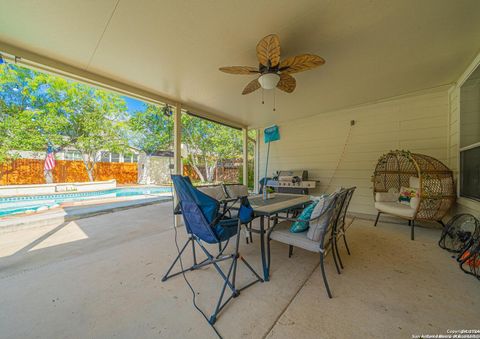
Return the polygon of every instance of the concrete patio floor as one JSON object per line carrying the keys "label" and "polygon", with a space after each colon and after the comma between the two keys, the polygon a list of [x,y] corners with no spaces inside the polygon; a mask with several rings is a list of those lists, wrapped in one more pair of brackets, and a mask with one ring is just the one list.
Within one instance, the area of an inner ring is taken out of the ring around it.
{"label": "concrete patio floor", "polygon": [[[191,293],[180,275],[163,283],[160,279],[176,254],[171,218],[171,201],[46,227],[1,234],[0,242],[0,338],[216,338],[212,330],[191,304]],[[356,219],[348,233],[352,256],[347,256],[342,246],[345,269],[340,276],[335,271],[331,256],[327,260],[327,271],[334,298],[328,299],[319,273],[317,255],[296,249],[292,258],[288,258],[288,247],[273,242],[271,281],[248,288],[222,312],[217,323],[218,330],[226,338],[411,338],[411,334],[444,333],[449,329],[479,328],[480,295],[478,281],[460,271],[451,256],[437,246],[439,230],[418,227],[415,241],[409,241],[409,228],[398,224],[382,223],[373,228],[372,222]],[[197,292],[197,303],[204,311],[211,311],[220,289],[221,280],[211,267],[186,274]],[[253,244],[247,246],[242,238],[242,254],[260,272],[259,243],[256,237]],[[238,273],[239,286],[253,278],[242,267]],[[179,244],[185,240],[183,228],[179,228]],[[185,265],[192,261],[186,258]]]}

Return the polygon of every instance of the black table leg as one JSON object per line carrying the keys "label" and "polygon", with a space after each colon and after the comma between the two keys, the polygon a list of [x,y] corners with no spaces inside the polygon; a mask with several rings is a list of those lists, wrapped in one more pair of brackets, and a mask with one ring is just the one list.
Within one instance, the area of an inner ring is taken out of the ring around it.
{"label": "black table leg", "polygon": [[264,281],[269,281],[269,269],[267,266],[265,254],[265,223],[263,214],[260,218],[260,237],[261,257],[263,270],[264,276]]}

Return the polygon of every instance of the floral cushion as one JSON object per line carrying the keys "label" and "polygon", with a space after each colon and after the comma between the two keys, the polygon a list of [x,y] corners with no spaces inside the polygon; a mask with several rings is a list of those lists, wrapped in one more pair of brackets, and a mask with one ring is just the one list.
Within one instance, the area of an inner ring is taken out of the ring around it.
{"label": "floral cushion", "polygon": [[416,188],[408,187],[404,187],[402,186],[400,190],[399,201],[402,204],[410,206],[410,202],[412,198],[417,198],[418,196],[418,191]]}

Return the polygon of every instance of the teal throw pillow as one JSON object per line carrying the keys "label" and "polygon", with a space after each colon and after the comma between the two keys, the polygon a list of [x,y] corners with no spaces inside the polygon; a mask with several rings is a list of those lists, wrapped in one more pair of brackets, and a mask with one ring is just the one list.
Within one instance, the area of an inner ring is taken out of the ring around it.
{"label": "teal throw pillow", "polygon": [[[297,221],[292,224],[290,228],[290,232],[294,233],[298,233],[306,231],[309,227],[309,222],[305,221]],[[309,220],[313,211],[314,208],[318,202],[319,201],[315,201],[306,207],[298,217],[298,219],[303,220]]]}

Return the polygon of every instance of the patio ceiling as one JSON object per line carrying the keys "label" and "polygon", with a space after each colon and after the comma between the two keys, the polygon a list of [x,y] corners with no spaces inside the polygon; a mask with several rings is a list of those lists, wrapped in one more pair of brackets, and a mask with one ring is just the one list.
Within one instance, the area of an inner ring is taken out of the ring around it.
{"label": "patio ceiling", "polygon": [[[480,37],[480,1],[397,0],[393,1],[357,0],[331,1],[308,0],[288,1],[181,1],[87,0],[83,1],[33,0],[3,0],[0,13],[0,51],[20,49],[174,100],[244,125],[257,126],[308,116],[451,83],[457,79],[478,52]],[[234,76],[219,72],[217,67],[229,65],[256,65],[255,46],[258,40],[269,33],[276,33],[280,35],[283,57],[308,52],[319,54],[328,61],[322,68],[296,75],[298,85],[293,95],[277,91],[277,111],[272,113],[272,93],[266,93],[266,105],[261,105],[260,92],[244,96],[240,93],[249,80],[249,76]]]}

